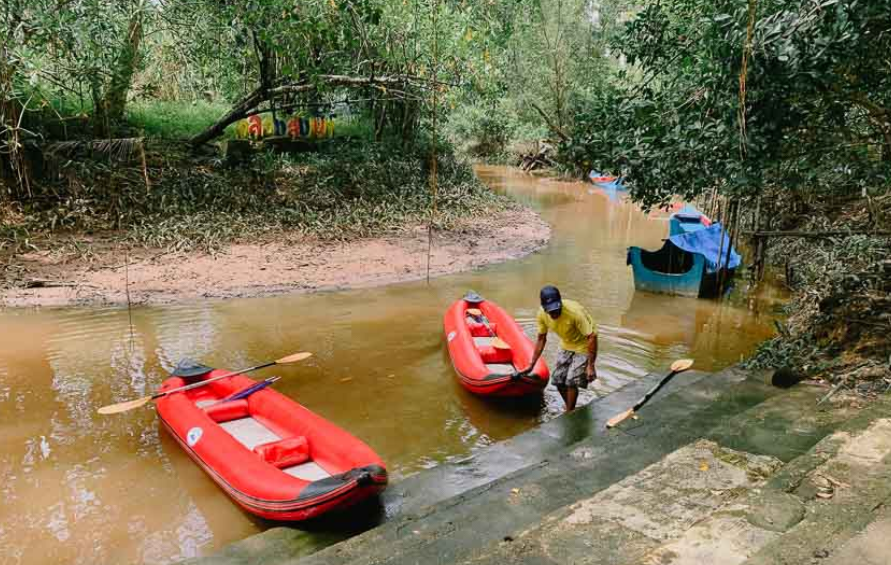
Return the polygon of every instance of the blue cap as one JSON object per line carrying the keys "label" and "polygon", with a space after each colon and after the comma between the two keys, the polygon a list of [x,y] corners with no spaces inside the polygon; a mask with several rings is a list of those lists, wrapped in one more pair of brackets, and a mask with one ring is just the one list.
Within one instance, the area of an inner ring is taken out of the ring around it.
{"label": "blue cap", "polygon": [[540,293],[541,307],[548,313],[553,312],[562,308],[562,301],[560,292],[556,287],[549,285],[541,289]]}

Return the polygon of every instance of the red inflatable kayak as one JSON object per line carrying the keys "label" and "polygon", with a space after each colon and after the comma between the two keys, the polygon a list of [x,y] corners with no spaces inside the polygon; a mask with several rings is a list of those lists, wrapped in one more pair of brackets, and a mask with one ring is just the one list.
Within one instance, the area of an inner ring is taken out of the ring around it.
{"label": "red inflatable kayak", "polygon": [[[450,357],[462,385],[473,393],[492,396],[518,396],[542,392],[549,380],[549,371],[543,359],[539,359],[531,373],[518,378],[517,371],[527,368],[534,353],[534,344],[527,338],[519,324],[501,308],[490,301],[471,302],[461,299],[454,303],[445,314],[444,326]],[[496,348],[493,344],[496,337],[506,343],[509,348]],[[467,313],[468,309],[478,309],[482,316],[473,316]]]}
{"label": "red inflatable kayak", "polygon": [[[253,385],[257,382],[240,374],[190,390],[171,394],[156,401],[161,422],[189,455],[235,502],[251,513],[270,520],[293,521],[309,519],[333,510],[348,507],[382,491],[387,483],[387,472],[380,458],[363,442],[287,397],[269,388],[262,389],[243,399],[218,403],[222,399]],[[196,381],[173,377],[164,381],[161,391],[168,390]],[[196,380],[208,379],[224,374],[222,370],[213,370]]]}

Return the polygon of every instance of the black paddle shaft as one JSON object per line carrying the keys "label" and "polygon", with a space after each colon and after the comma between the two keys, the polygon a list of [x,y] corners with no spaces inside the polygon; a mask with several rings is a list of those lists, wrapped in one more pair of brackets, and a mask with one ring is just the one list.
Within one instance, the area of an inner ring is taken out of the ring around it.
{"label": "black paddle shaft", "polygon": [[151,401],[174,392],[179,392],[188,390],[202,386],[214,381],[250,372],[278,364],[276,360],[271,362],[238,371],[232,372],[212,378],[213,379],[204,380],[188,385],[167,391],[163,391],[156,393],[151,396]]}
{"label": "black paddle shaft", "polygon": [[680,371],[672,371],[658,383],[648,391],[645,395],[632,409],[635,412],[640,409],[643,405],[677,374]]}

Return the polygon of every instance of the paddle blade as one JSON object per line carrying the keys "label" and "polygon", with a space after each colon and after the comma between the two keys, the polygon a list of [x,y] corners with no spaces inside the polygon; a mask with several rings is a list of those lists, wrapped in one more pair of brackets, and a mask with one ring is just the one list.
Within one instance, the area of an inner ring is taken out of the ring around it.
{"label": "paddle blade", "polygon": [[629,417],[633,415],[634,411],[633,409],[629,409],[614,417],[609,420],[606,425],[607,428],[612,428],[614,427]]}
{"label": "paddle blade", "polygon": [[308,352],[299,352],[277,360],[274,363],[280,365],[285,364],[290,364],[302,361],[312,356],[312,353]]}
{"label": "paddle blade", "polygon": [[495,337],[492,342],[492,346],[497,349],[507,350],[511,349],[511,346],[503,340],[501,338]]}
{"label": "paddle blade", "polygon": [[691,359],[682,359],[674,362],[671,366],[671,371],[676,373],[688,370],[695,362]]}
{"label": "paddle blade", "polygon": [[138,399],[102,407],[97,410],[99,414],[107,415],[125,412],[142,406],[146,404],[152,399],[149,396]]}
{"label": "paddle blade", "polygon": [[474,308],[468,308],[467,310],[466,308],[466,313],[471,315],[472,316],[479,316],[482,314],[481,310]]}

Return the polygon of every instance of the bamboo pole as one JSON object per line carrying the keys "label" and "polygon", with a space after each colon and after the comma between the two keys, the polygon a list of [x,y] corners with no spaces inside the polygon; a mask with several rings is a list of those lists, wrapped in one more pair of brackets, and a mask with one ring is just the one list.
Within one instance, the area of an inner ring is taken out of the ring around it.
{"label": "bamboo pole", "polygon": [[850,230],[829,230],[812,232],[791,230],[792,231],[761,231],[751,232],[747,234],[757,238],[780,237],[824,238],[825,237],[841,237],[858,235],[862,235],[876,237],[891,237],[891,231]]}
{"label": "bamboo pole", "polygon": [[718,259],[715,266],[716,268],[716,278],[718,297],[719,299],[722,295],[722,285],[721,268],[723,253],[723,246],[727,227],[725,221],[727,215],[726,212],[726,206],[725,204],[723,212],[719,210],[719,222],[722,230],[719,247]]}

